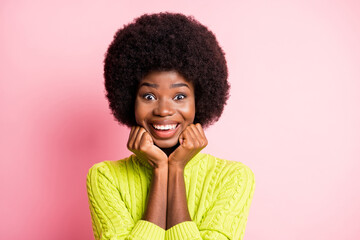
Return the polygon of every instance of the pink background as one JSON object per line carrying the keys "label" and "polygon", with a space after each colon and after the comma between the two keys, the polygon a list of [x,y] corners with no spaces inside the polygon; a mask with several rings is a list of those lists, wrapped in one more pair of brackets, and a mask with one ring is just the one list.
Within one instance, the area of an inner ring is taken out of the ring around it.
{"label": "pink background", "polygon": [[134,18],[146,12],[173,11],[193,15],[215,33],[227,56],[231,86],[231,98],[220,121],[206,131],[210,143],[204,151],[223,158],[243,162],[255,172],[257,185],[244,239],[253,240],[360,239],[360,5],[359,1],[234,1],[172,1],[102,1],[0,1],[0,107],[1,111],[0,126],[0,188],[0,239],[93,239],[85,185],[86,172],[94,163],[106,160],[115,160],[128,156],[129,152],[125,147],[129,130],[118,125],[113,119],[104,96],[103,77],[103,57],[115,31]]}

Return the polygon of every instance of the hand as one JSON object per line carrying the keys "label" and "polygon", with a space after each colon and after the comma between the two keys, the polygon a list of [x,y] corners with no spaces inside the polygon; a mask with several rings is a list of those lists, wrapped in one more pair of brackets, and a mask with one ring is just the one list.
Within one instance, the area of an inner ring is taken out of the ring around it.
{"label": "hand", "polygon": [[193,157],[204,148],[207,146],[208,142],[206,138],[205,134],[201,126],[198,122],[197,124],[191,124],[180,134],[179,141],[180,144],[178,148],[175,149],[173,153],[170,154],[169,159],[169,165],[177,167],[184,169],[189,160]]}
{"label": "hand", "polygon": [[166,154],[158,147],[154,143],[152,138],[148,132],[144,128],[140,126],[133,126],[131,129],[127,145],[128,149],[132,152],[138,156],[145,158],[153,168],[158,168],[167,166],[168,162],[168,158]]}

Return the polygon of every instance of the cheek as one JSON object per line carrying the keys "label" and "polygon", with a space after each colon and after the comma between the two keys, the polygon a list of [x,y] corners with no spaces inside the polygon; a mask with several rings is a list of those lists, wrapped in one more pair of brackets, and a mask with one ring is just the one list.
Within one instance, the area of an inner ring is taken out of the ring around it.
{"label": "cheek", "polygon": [[187,121],[192,123],[194,121],[195,115],[195,104],[191,103],[193,104],[190,104],[183,109],[183,114]]}
{"label": "cheek", "polygon": [[135,115],[135,119],[138,125],[139,123],[140,127],[142,124],[140,124],[144,121],[145,115],[146,115],[144,111],[147,108],[144,108],[140,102],[139,104],[137,100],[135,103],[135,110],[134,108]]}

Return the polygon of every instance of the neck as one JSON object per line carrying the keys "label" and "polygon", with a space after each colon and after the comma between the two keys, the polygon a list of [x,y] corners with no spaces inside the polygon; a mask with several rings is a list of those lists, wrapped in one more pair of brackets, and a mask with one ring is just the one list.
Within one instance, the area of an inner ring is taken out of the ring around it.
{"label": "neck", "polygon": [[168,148],[161,148],[161,149],[169,158],[169,155],[181,144],[177,143],[175,146]]}

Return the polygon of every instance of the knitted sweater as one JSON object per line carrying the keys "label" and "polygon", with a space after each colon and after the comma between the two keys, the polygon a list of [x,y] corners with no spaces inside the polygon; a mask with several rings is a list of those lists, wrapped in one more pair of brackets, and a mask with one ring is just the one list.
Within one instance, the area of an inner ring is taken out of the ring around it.
{"label": "knitted sweater", "polygon": [[150,222],[141,219],[146,208],[146,202],[153,173],[151,167],[146,160],[133,155],[127,158],[117,161],[106,161],[95,164],[89,171],[87,178],[87,189],[95,239],[109,239],[158,240],[167,239],[171,240],[224,239],[239,240],[243,239],[248,214],[254,191],[255,185],[253,172],[245,165],[239,162],[223,160],[204,153],[199,153],[189,161],[184,170],[184,175],[188,208],[192,221],[182,222],[165,231],[160,227]]}

